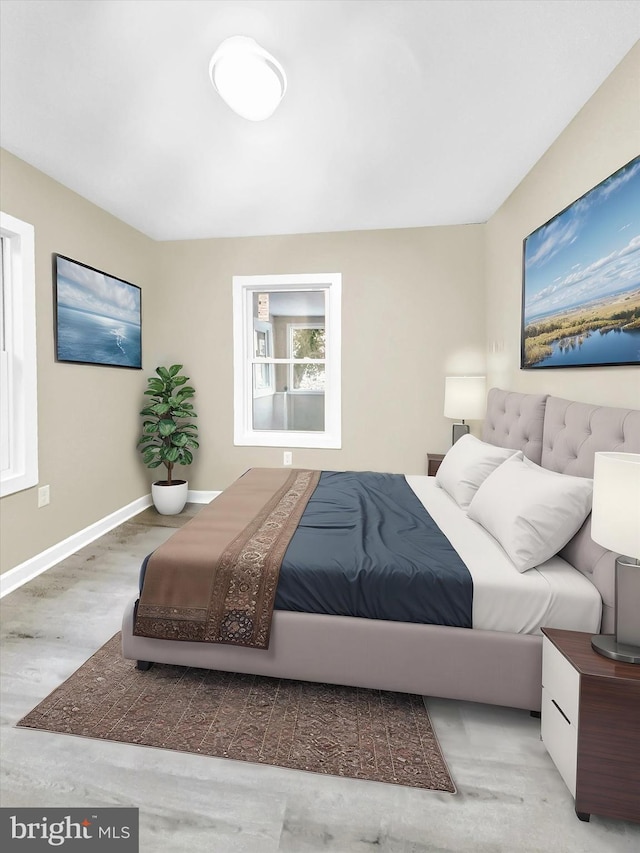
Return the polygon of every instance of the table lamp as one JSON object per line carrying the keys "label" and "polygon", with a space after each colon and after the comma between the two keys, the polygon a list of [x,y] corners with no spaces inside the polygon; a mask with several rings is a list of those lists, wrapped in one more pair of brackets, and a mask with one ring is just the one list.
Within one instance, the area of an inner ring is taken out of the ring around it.
{"label": "table lamp", "polygon": [[465,419],[478,420],[484,417],[486,406],[486,381],[484,376],[462,376],[458,377],[445,377],[444,416],[450,418],[457,419],[461,422],[453,423],[452,436],[452,444],[469,431],[469,425],[465,423]]}
{"label": "table lamp", "polygon": [[616,560],[615,579],[615,635],[593,635],[591,642],[593,649],[604,656],[629,663],[640,665],[640,454],[619,452],[595,452],[594,483],[591,528],[591,538],[604,547],[619,554]]}

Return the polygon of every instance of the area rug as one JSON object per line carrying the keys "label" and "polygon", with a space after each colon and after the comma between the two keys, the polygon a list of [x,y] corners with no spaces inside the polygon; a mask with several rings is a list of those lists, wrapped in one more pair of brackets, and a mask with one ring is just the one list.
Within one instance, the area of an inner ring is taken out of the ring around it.
{"label": "area rug", "polygon": [[156,663],[149,671],[138,671],[134,662],[121,658],[120,633],[116,635],[16,725],[22,727],[225,758],[356,779],[382,782],[452,793],[456,792],[421,696],[215,671]]}

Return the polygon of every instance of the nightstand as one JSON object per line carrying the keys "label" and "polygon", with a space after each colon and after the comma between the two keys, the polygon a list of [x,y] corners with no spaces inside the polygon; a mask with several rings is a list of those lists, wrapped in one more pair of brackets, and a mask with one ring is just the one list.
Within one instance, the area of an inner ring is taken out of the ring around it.
{"label": "nightstand", "polygon": [[597,654],[590,646],[591,634],[555,629],[543,628],[543,648],[541,733],[543,742],[574,798],[576,814],[582,820],[588,820],[592,814],[640,822],[640,666],[616,661]]}
{"label": "nightstand", "polygon": [[445,454],[432,453],[428,453],[426,457],[426,472],[428,476],[435,476],[440,465],[443,459]]}

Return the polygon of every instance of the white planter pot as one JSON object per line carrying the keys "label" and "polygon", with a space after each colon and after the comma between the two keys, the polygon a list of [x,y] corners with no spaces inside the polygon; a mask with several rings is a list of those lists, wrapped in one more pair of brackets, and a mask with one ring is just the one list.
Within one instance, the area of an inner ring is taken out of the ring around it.
{"label": "white planter pot", "polygon": [[183,509],[187,501],[188,491],[188,481],[182,480],[178,480],[169,485],[164,485],[162,481],[154,482],[151,487],[153,503],[159,513],[165,515],[174,515],[180,513]]}

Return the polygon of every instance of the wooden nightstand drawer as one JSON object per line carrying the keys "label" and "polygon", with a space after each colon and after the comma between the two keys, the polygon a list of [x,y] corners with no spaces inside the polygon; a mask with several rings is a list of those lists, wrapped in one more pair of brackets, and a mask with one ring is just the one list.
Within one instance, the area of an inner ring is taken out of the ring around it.
{"label": "wooden nightstand drawer", "polygon": [[547,690],[543,688],[542,697],[541,720],[541,736],[545,746],[574,799],[576,794],[577,748],[577,724],[571,724],[560,708],[552,699]]}
{"label": "wooden nightstand drawer", "polygon": [[572,665],[551,642],[548,638],[543,637],[543,654],[542,685],[549,695],[550,700],[553,700],[571,724],[577,727],[578,721],[580,678],[578,671]]}

